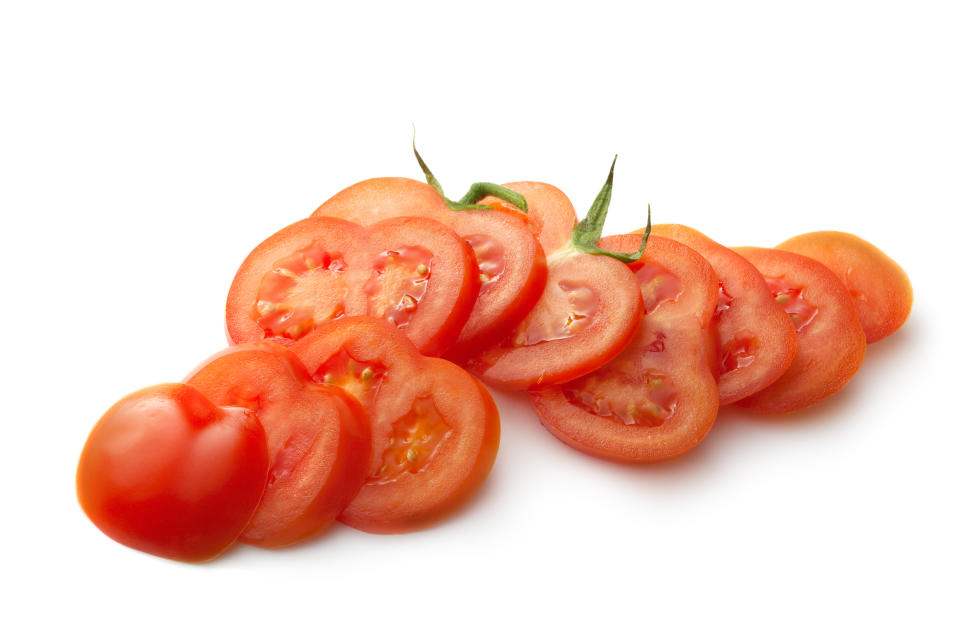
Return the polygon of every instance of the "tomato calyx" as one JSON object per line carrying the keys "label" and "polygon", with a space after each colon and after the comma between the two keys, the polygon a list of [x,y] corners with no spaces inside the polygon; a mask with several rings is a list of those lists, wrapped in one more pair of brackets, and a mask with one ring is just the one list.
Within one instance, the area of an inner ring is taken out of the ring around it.
{"label": "tomato calyx", "polygon": [[473,183],[464,196],[458,201],[452,200],[445,196],[442,187],[417,150],[414,136],[413,150],[418,163],[425,176],[426,181],[444,200],[449,209],[453,211],[478,210],[489,210],[498,208],[478,202],[489,195],[505,201],[524,212],[528,212],[528,206],[525,198],[520,194],[498,184],[489,182],[481,182]]}
{"label": "tomato calyx", "polygon": [[648,209],[647,222],[640,248],[632,253],[623,253],[610,251],[599,248],[597,244],[601,238],[603,228],[612,197],[613,177],[617,156],[615,156],[610,168],[607,179],[594,201],[585,218],[577,224],[572,233],[570,247],[574,250],[584,253],[607,256],[628,264],[639,260],[643,255],[651,229],[651,209],[648,202]]}

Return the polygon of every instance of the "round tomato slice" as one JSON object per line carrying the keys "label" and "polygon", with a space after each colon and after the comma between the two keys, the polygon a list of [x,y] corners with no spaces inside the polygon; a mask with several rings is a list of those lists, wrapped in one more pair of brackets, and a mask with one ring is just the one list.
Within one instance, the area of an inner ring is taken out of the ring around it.
{"label": "round tomato slice", "polygon": [[[616,358],[598,370],[564,384],[528,392],[544,426],[560,440],[577,449],[598,457],[631,462],[650,462],[677,456],[693,448],[707,435],[717,416],[719,395],[710,365],[713,337],[710,326],[718,295],[718,279],[707,261],[690,248],[672,240],[651,236],[641,259],[632,265],[647,311],[638,334]],[[643,239],[635,235],[605,237],[598,246],[627,254],[638,249]]]}
{"label": "round tomato slice", "polygon": [[824,265],[810,258],[782,250],[747,247],[739,247],[734,249],[758,268],[776,302],[782,306],[795,325],[798,339],[797,352],[788,370],[767,388],[737,403],[741,406],[761,412],[778,413],[796,410],[815,404],[840,390],[859,369],[865,353],[866,338],[857,317],[853,300],[838,277]]}
{"label": "round tomato slice", "polygon": [[471,248],[450,229],[433,219],[412,217],[388,219],[366,227],[339,218],[311,217],[282,229],[255,248],[240,267],[230,288],[226,312],[228,336],[233,344],[269,339],[289,346],[322,323],[341,316],[367,315],[384,318],[401,329],[423,353],[441,354],[456,340],[474,305],[479,285],[476,263]]}
{"label": "round tomato slice", "polygon": [[721,405],[731,404],[755,393],[768,386],[785,372],[794,358],[797,347],[797,335],[793,324],[782,308],[770,296],[762,275],[748,260],[696,230],[682,225],[662,224],[652,226],[652,234],[672,239],[687,245],[702,255],[710,264],[719,278],[719,296],[713,324],[717,335],[717,354],[715,366]]}
{"label": "round tomato slice", "polygon": [[292,544],[326,529],[355,496],[364,482],[370,455],[370,430],[366,414],[354,398],[338,387],[314,383],[301,362],[291,351],[277,344],[262,342],[231,347],[214,356],[191,374],[186,381],[217,404],[244,407],[255,412],[266,433],[269,462],[268,480],[261,503],[241,537],[241,541],[264,547],[277,547]]}
{"label": "round tomato slice", "polygon": [[836,231],[819,231],[794,236],[776,247],[812,258],[824,264],[839,277],[851,295],[868,343],[872,343],[893,333],[903,325],[909,315],[913,300],[912,286],[905,272],[897,263],[875,246],[855,235]]}
{"label": "round tomato slice", "polygon": [[449,361],[421,356],[407,338],[383,320],[347,316],[319,327],[293,347],[315,380],[340,386],[355,396],[368,413],[372,431],[373,454],[365,485],[339,518],[349,526],[373,533],[397,533],[422,528],[446,516],[465,502],[483,482],[492,467],[499,442],[499,414],[487,390],[469,374]]}
{"label": "round tomato slice", "polygon": [[[628,266],[611,257],[580,252],[570,243],[577,217],[568,198],[558,189],[544,183],[517,182],[504,185],[524,196],[527,200],[530,225],[548,253],[548,272],[546,286],[534,307],[503,342],[466,358],[466,366],[490,385],[505,389],[529,389],[563,383],[598,368],[616,356],[633,337],[643,316],[643,308],[638,285]],[[607,186],[612,183],[612,169]]]}
{"label": "round tomato slice", "polygon": [[252,517],[263,492],[267,475],[267,449],[264,431],[252,410],[217,406],[191,385],[163,384],[137,391],[116,403],[97,423],[84,446],[77,472],[78,500],[87,515],[106,535],[123,544],[148,553],[182,561],[204,561],[218,556],[236,540]]}
{"label": "round tomato slice", "polygon": [[447,357],[473,351],[498,341],[530,310],[543,288],[546,278],[546,266],[543,250],[526,225],[524,217],[501,210],[474,210],[452,211],[437,191],[426,183],[404,178],[374,178],[357,183],[336,194],[316,210],[313,215],[337,217],[368,225],[389,218],[404,216],[419,216],[431,218],[448,226],[465,240],[473,250],[478,267],[479,291],[476,303]]}

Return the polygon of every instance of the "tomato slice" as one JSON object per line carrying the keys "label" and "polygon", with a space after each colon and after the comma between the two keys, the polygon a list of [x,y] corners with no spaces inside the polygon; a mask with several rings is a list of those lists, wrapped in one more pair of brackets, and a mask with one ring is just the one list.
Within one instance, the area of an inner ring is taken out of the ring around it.
{"label": "tomato slice", "polygon": [[289,346],[327,320],[343,316],[366,315],[385,318],[400,328],[423,353],[440,354],[447,350],[457,338],[473,307],[479,286],[477,267],[471,248],[451,230],[435,220],[413,217],[388,219],[366,227],[339,218],[311,217],[282,229],[255,248],[240,267],[230,288],[226,312],[228,336],[233,344],[269,339]]}
{"label": "tomato slice", "polygon": [[448,515],[467,500],[483,482],[492,467],[499,442],[499,414],[487,390],[469,374],[449,361],[421,356],[403,335],[383,320],[360,317],[346,317],[322,325],[293,347],[314,379],[343,387],[358,399],[369,415],[372,432],[373,454],[365,485],[339,518],[347,525],[373,533],[397,533],[423,528]]}
{"label": "tomato slice", "polygon": [[778,413],[796,410],[815,404],[840,390],[858,370],[864,357],[866,340],[858,319],[853,301],[843,284],[835,274],[816,260],[783,250],[748,247],[733,248],[758,268],[775,300],[782,306],[794,323],[798,339],[797,353],[791,365],[783,375],[763,390],[737,403],[742,406],[761,412]]}
{"label": "tomato slice", "polygon": [[748,260],[696,230],[686,226],[674,224],[662,224],[652,226],[652,234],[672,239],[687,245],[702,255],[710,264],[719,278],[719,296],[713,324],[717,335],[717,354],[715,368],[721,405],[731,404],[755,393],[768,386],[785,372],[794,358],[797,347],[797,337],[794,325],[781,307],[770,296],[763,276]]}
{"label": "tomato slice", "polygon": [[525,218],[502,210],[481,210],[451,211],[438,192],[426,183],[404,178],[376,178],[363,181],[340,191],[317,209],[313,215],[337,217],[368,225],[389,218],[404,216],[422,216],[436,220],[448,226],[465,240],[473,250],[479,271],[479,292],[476,304],[447,356],[451,357],[498,342],[530,310],[543,288],[546,280],[546,265],[543,251],[525,224]]}
{"label": "tomato slice", "polygon": [[228,548],[244,530],[260,500],[267,478],[267,447],[263,429],[252,410],[217,406],[191,385],[163,384],[136,391],[113,405],[94,427],[83,449],[77,471],[77,494],[84,512],[106,535],[123,544],[151,554],[182,561],[202,561],[212,559]]}
{"label": "tomato slice", "polygon": [[547,282],[543,292],[533,308],[504,341],[469,357],[465,365],[488,384],[505,389],[527,389],[548,386],[572,380],[609,362],[628,344],[636,332],[643,315],[643,307],[638,284],[628,266],[610,257],[579,252],[571,247],[571,236],[576,218],[569,200],[559,189],[543,183],[517,182],[504,185],[526,197],[531,219],[530,224],[549,252]]}
{"label": "tomato slice", "polygon": [[795,236],[781,243],[777,248],[809,257],[821,262],[838,276],[851,295],[868,343],[872,343],[893,333],[903,325],[910,313],[913,300],[912,286],[904,270],[894,261],[877,247],[855,235],[836,231],[818,231]]}
{"label": "tomato slice", "polygon": [[[561,441],[588,454],[621,461],[650,462],[677,456],[696,446],[710,430],[718,413],[719,395],[710,364],[714,347],[711,323],[718,297],[718,280],[708,262],[691,248],[667,238],[651,236],[641,259],[632,265],[647,311],[638,334],[616,358],[598,370],[564,384],[528,392],[544,426]],[[638,250],[643,239],[638,235],[604,237],[599,246],[626,254]]]}
{"label": "tomato slice", "polygon": [[326,529],[355,496],[364,482],[370,455],[370,429],[366,414],[354,398],[338,387],[314,383],[297,357],[284,347],[266,341],[231,347],[214,356],[191,374],[186,381],[217,404],[244,407],[255,412],[266,433],[269,462],[268,480],[260,505],[240,538],[244,542],[270,548],[292,544]]}

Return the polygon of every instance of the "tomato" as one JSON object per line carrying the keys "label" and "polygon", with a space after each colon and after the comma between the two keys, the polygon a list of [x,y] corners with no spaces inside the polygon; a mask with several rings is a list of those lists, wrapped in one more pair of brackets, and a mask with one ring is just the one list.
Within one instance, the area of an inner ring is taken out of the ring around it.
{"label": "tomato", "polygon": [[267,478],[267,449],[264,431],[254,413],[247,409],[216,406],[194,387],[182,384],[162,384],[138,391],[117,402],[97,423],[84,446],[77,472],[77,489],[80,505],[94,524],[115,541],[148,553],[183,561],[201,561],[213,558],[230,546],[245,528],[261,498]]}
{"label": "tomato", "polygon": [[318,208],[313,215],[338,217],[362,224],[369,224],[389,218],[403,216],[421,216],[431,218],[448,226],[465,240],[473,249],[479,270],[479,291],[476,304],[447,356],[473,351],[498,341],[530,310],[543,288],[546,278],[546,266],[543,250],[526,226],[524,217],[496,209],[452,211],[438,191],[426,183],[404,178],[378,178],[362,181],[339,192]]}
{"label": "tomato", "polygon": [[652,234],[682,242],[702,255],[711,265],[719,278],[719,296],[713,324],[717,335],[717,351],[715,365],[721,405],[733,403],[753,394],[769,385],[786,371],[795,356],[797,345],[797,337],[793,323],[780,306],[771,298],[762,275],[750,262],[732,250],[717,243],[698,231],[682,225],[653,225]]}
{"label": "tomato", "polygon": [[[718,411],[719,395],[710,364],[714,344],[711,323],[718,297],[718,279],[707,261],[691,248],[666,238],[651,236],[642,258],[632,265],[647,311],[638,334],[616,358],[598,370],[564,384],[528,392],[543,425],[561,441],[588,454],[621,461],[652,462],[680,455],[697,445],[711,429]],[[643,240],[634,234],[604,238],[599,245],[618,252],[636,251]]]}
{"label": "tomato", "polygon": [[913,300],[912,288],[908,277],[902,268],[878,248],[859,237],[852,234],[835,231],[818,231],[795,236],[780,244],[777,248],[807,256],[824,264],[839,277],[851,295],[868,343],[872,343],[893,333],[903,325],[909,315]]}
{"label": "tomato", "polygon": [[370,417],[373,453],[365,485],[339,518],[354,528],[376,533],[398,533],[425,527],[450,513],[466,501],[482,483],[492,468],[499,442],[499,416],[490,394],[468,373],[446,360],[422,356],[400,332],[382,320],[360,317],[346,317],[321,325],[293,347],[314,379],[343,387],[358,399]]}
{"label": "tomato", "polygon": [[233,344],[269,339],[288,345],[303,337],[319,324],[341,316],[366,315],[382,317],[399,327],[425,354],[441,354],[453,344],[471,312],[479,286],[477,267],[472,250],[459,236],[439,222],[425,218],[391,218],[366,227],[338,218],[312,217],[286,227],[257,246],[241,265],[230,288],[226,312],[228,334]]}
{"label": "tomato", "polygon": [[277,547],[291,544],[318,533],[329,526],[357,493],[365,480],[370,454],[370,431],[366,414],[354,398],[338,387],[314,383],[298,358],[286,348],[273,343],[259,342],[230,347],[199,367],[185,381],[201,391],[216,404],[243,407],[255,412],[266,433],[269,461],[268,480],[261,502],[240,540],[263,547]]}
{"label": "tomato", "polygon": [[509,187],[526,197],[531,215],[531,224],[540,235],[547,251],[548,276],[545,288],[532,310],[501,343],[473,355],[465,361],[468,368],[490,385],[506,389],[527,389],[564,383],[600,367],[611,360],[631,341],[643,316],[643,307],[637,282],[622,256],[615,258],[594,248],[609,205],[613,171],[612,167],[607,181],[585,220],[574,228],[576,217],[568,199],[557,189],[541,183],[509,183]]}
{"label": "tomato", "polygon": [[813,259],[783,250],[743,247],[734,249],[758,268],[775,300],[784,308],[796,327],[798,346],[793,362],[784,374],[763,390],[738,402],[742,406],[759,412],[778,413],[796,410],[815,404],[840,390],[859,369],[865,353],[866,338],[857,317],[853,300],[838,277],[824,265]]}

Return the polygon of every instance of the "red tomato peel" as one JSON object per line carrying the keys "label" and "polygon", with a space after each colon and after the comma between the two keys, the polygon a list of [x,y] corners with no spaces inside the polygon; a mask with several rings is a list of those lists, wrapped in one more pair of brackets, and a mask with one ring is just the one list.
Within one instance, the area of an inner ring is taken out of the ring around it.
{"label": "red tomato peel", "polygon": [[81,506],[93,523],[115,541],[144,552],[176,560],[193,562],[213,559],[229,547],[247,526],[261,498],[267,478],[267,450],[265,434],[254,413],[247,409],[216,406],[194,387],[184,384],[162,384],[135,392],[116,403],[97,423],[87,440],[77,469],[77,493]]}

